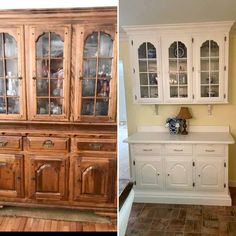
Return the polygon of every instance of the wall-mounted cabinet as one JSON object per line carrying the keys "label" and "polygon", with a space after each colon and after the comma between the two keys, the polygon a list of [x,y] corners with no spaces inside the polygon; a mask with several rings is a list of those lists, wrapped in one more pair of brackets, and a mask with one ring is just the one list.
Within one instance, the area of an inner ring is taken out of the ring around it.
{"label": "wall-mounted cabinet", "polygon": [[228,103],[228,58],[229,32],[233,22],[219,22],[209,23],[205,23],[170,25],[165,25],[142,27],[124,27],[125,30],[129,37],[130,46],[131,72],[133,78],[134,98],[134,102],[146,104],[203,104]]}

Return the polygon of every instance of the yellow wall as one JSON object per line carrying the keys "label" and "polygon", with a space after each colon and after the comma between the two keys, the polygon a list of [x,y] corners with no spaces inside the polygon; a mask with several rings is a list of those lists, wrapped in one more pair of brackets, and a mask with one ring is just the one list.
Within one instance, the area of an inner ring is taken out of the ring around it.
{"label": "yellow wall", "polygon": [[[177,115],[181,105],[159,105],[158,115],[155,114],[155,105],[138,105],[133,103],[132,88],[132,81],[130,71],[130,63],[128,41],[120,41],[120,58],[123,62],[124,66],[124,73],[126,100],[127,111],[128,127],[128,131],[130,135],[136,131],[137,126],[144,125],[164,125],[166,118],[172,116]],[[229,57],[229,104],[223,105],[213,105],[212,114],[210,117],[208,114],[207,105],[188,105],[193,116],[193,117],[189,122],[190,125],[229,125],[231,133],[236,141],[236,34],[231,34],[230,38]],[[236,181],[236,144],[229,146],[229,180]]]}

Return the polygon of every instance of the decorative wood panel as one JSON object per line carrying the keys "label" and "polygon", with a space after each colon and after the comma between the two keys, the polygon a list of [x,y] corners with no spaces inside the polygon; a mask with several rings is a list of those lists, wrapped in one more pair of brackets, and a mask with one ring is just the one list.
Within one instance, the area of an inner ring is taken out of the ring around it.
{"label": "decorative wood panel", "polygon": [[46,156],[30,155],[29,160],[30,158],[29,165],[29,174],[30,172],[29,181],[29,185],[30,189],[29,192],[30,198],[37,199],[65,200],[67,197],[68,174],[68,170],[67,157],[57,156]]}
{"label": "decorative wood panel", "polygon": [[23,155],[0,154],[0,196],[3,197],[23,197],[24,195],[24,191],[23,186],[24,182],[23,167]]}

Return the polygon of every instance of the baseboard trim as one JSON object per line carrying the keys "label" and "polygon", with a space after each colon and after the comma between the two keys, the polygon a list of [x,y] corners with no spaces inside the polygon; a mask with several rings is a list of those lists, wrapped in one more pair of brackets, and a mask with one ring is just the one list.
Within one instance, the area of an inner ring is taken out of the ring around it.
{"label": "baseboard trim", "polygon": [[190,196],[182,196],[174,195],[176,196],[166,195],[162,194],[162,195],[138,193],[135,193],[135,195],[134,202],[143,203],[153,203],[174,204],[181,204],[202,205],[208,205],[227,206],[231,206],[232,202],[231,198],[229,194],[222,195],[218,195],[214,196],[214,195]]}
{"label": "baseboard trim", "polygon": [[236,187],[236,181],[234,180],[229,180],[229,187]]}

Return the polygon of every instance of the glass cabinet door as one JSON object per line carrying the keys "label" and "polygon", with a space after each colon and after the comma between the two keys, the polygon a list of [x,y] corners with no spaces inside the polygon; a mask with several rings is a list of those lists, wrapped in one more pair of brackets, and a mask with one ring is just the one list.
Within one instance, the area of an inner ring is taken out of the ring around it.
{"label": "glass cabinet door", "polygon": [[190,102],[192,98],[191,89],[192,88],[191,67],[192,54],[191,51],[192,47],[191,38],[177,38],[178,39],[173,38],[169,38],[163,39],[163,56],[164,60],[163,64],[165,85],[166,89],[165,94],[165,102],[172,103],[185,103]]}
{"label": "glass cabinet door", "polygon": [[7,29],[0,29],[0,118],[5,119],[25,119],[25,110],[24,87],[24,80],[25,78],[23,69],[23,65],[24,59],[22,58],[23,42],[23,33],[22,28],[13,29],[5,30]]}
{"label": "glass cabinet door", "polygon": [[140,44],[137,49],[138,53],[138,72],[139,96],[140,94],[139,99],[142,100],[149,101],[153,100],[157,101],[160,97],[160,80],[159,76],[160,74],[160,70],[158,60],[160,60],[156,46],[152,43],[148,41],[147,41]]}
{"label": "glass cabinet door", "polygon": [[78,57],[76,65],[78,71],[76,80],[75,95],[76,102],[75,103],[76,119],[82,121],[108,121],[113,122],[115,119],[116,108],[115,103],[116,94],[115,90],[116,78],[116,56],[114,51],[115,45],[115,34],[114,30],[102,29],[84,31],[80,29],[83,34],[82,34],[77,31],[79,35],[82,35],[80,43],[78,41],[78,50],[80,49],[82,53],[81,56],[81,63]]}
{"label": "glass cabinet door", "polygon": [[32,95],[33,99],[32,103],[33,113],[32,119],[45,120],[69,120],[69,109],[68,111],[69,104],[68,87],[69,83],[68,64],[70,60],[68,46],[70,30],[70,27],[59,28],[46,29],[32,28],[31,33],[33,48],[34,48],[32,57],[33,61],[32,72],[32,86],[34,90]]}
{"label": "glass cabinet door", "polygon": [[200,82],[201,90],[201,97],[219,97],[219,46],[215,41],[211,40],[207,40],[201,45],[200,52],[200,73],[201,78]]}
{"label": "glass cabinet door", "polygon": [[227,101],[226,95],[227,93],[227,86],[225,86],[224,81],[225,72],[226,67],[224,65],[225,61],[224,60],[224,44],[225,42],[223,37],[216,35],[213,40],[206,37],[202,37],[197,38],[196,43],[196,48],[197,74],[197,101],[202,102],[222,102]]}

